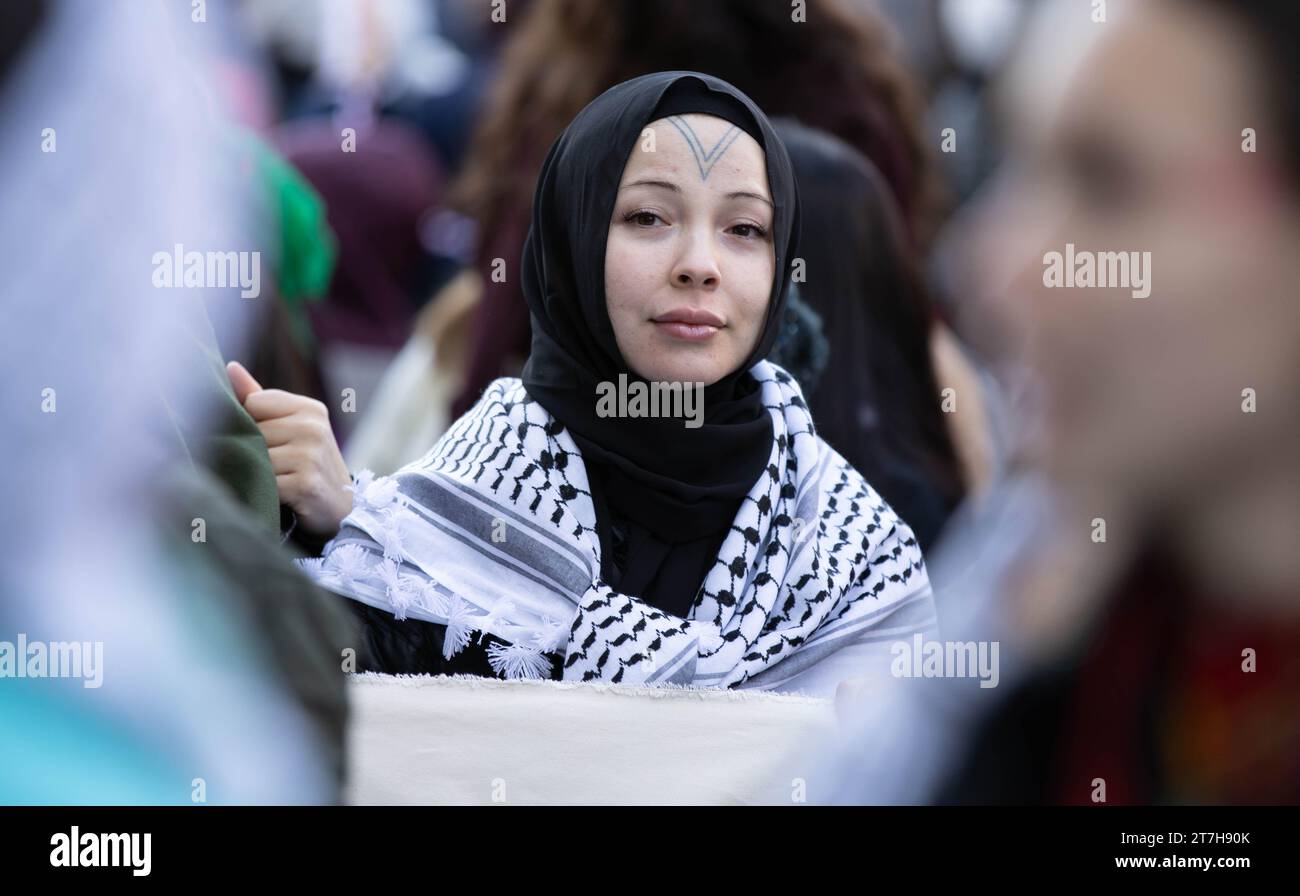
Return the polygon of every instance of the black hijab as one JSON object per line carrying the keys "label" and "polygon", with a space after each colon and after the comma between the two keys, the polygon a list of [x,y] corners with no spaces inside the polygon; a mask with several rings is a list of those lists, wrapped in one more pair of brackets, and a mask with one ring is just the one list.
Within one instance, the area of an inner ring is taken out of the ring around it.
{"label": "black hijab", "polygon": [[[772,447],[771,421],[749,369],[768,354],[778,334],[798,228],[797,196],[791,165],[784,148],[762,111],[736,87],[709,75],[679,71],[648,74],[614,86],[586,106],[551,147],[540,173],[522,263],[522,288],[532,316],[532,348],[521,378],[528,394],[569,430],[582,453],[591,484],[606,581],[612,586],[677,615],[686,615],[743,499],[768,464]],[[763,149],[774,212],[772,232],[776,269],[762,333],[751,354],[736,370],[704,389],[703,425],[687,429],[681,419],[636,417],[603,420],[596,415],[597,384],[627,376],[629,382],[640,381],[620,354],[606,307],[604,263],[607,237],[621,177],[632,150],[646,125],[669,115],[702,112],[730,121],[751,135]]]}

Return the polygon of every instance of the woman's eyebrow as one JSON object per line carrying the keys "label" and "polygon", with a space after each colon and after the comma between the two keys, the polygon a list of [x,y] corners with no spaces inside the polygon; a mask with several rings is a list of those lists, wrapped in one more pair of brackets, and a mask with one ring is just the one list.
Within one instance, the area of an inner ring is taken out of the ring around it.
{"label": "woman's eyebrow", "polygon": [[[674,183],[666,181],[649,179],[641,179],[624,183],[621,188],[628,188],[638,186],[656,187],[664,189],[680,194],[682,191],[680,186]],[[730,199],[747,198],[752,198],[773,206],[772,202],[763,195],[749,191],[736,191],[727,194],[726,198]]]}
{"label": "woman's eyebrow", "polygon": [[731,199],[742,198],[753,198],[765,203],[774,208],[773,204],[769,199],[762,195],[748,191],[738,191],[727,194],[727,198]]}

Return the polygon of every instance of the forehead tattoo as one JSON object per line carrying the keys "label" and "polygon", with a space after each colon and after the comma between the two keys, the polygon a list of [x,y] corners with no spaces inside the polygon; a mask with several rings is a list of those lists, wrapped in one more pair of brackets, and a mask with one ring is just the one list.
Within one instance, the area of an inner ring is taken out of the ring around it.
{"label": "forehead tattoo", "polygon": [[696,160],[702,181],[707,179],[712,169],[738,137],[741,131],[738,126],[732,124],[711,149],[706,151],[700,139],[688,122],[678,115],[672,115],[666,119],[680,132]]}

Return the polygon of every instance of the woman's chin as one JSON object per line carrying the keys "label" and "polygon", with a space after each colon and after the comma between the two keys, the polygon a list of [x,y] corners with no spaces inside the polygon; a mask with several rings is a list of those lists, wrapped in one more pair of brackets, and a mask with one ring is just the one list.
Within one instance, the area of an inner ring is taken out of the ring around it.
{"label": "woman's chin", "polygon": [[740,362],[740,358],[732,359],[731,352],[719,351],[725,346],[683,343],[675,340],[667,343],[659,339],[644,347],[648,349],[643,364],[631,364],[647,380],[662,382],[676,382],[713,384],[724,377]]}

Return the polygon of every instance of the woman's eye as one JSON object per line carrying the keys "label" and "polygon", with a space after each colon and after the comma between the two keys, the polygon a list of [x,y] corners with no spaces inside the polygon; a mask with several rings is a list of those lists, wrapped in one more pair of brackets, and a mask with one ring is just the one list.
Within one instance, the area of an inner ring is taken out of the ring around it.
{"label": "woman's eye", "polygon": [[647,211],[634,211],[625,216],[625,221],[647,227],[652,226],[662,220],[657,214]]}
{"label": "woman's eye", "polygon": [[757,225],[745,223],[735,225],[729,230],[736,235],[746,239],[761,239],[766,237],[766,230]]}

